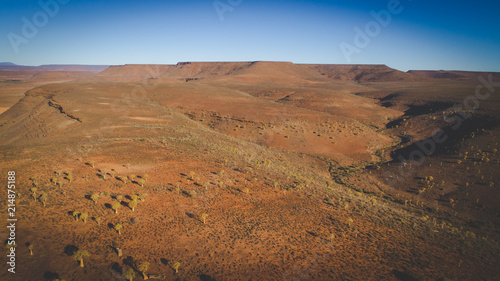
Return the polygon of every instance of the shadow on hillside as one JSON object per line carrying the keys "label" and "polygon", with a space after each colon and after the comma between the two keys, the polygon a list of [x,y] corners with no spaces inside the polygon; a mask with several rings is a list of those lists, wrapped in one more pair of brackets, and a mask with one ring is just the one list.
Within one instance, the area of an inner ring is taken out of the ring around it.
{"label": "shadow on hillside", "polygon": [[200,281],[216,281],[216,280],[208,275],[204,274],[200,274],[198,277],[200,278]]}
{"label": "shadow on hillside", "polygon": [[393,270],[392,272],[397,279],[401,281],[419,281],[419,280],[406,273],[397,270]]}
{"label": "shadow on hillside", "polygon": [[429,114],[441,111],[443,111],[453,106],[454,104],[453,102],[433,101],[420,105],[406,105],[410,108],[405,111],[404,115],[410,117],[414,117],[416,116]]}
{"label": "shadow on hillside", "polygon": [[71,256],[80,249],[77,246],[73,245],[67,245],[64,249],[64,253],[69,256]]}
{"label": "shadow on hillside", "polygon": [[48,271],[46,272],[45,272],[43,276],[44,278],[45,279],[50,281],[55,280],[60,278],[59,274],[54,272]]}
{"label": "shadow on hillside", "polygon": [[490,130],[498,126],[499,122],[500,121],[490,116],[476,115],[464,120],[459,127],[454,129],[454,125],[447,126],[442,129],[444,133],[437,139],[447,139],[441,143],[434,142],[433,136],[419,142],[415,142],[408,146],[396,150],[391,153],[392,162],[399,162],[398,158],[401,156],[405,159],[409,159],[411,157],[417,161],[421,161],[420,157],[414,157],[417,155],[433,156],[446,155],[456,152],[463,140],[468,139],[483,133],[483,130]]}

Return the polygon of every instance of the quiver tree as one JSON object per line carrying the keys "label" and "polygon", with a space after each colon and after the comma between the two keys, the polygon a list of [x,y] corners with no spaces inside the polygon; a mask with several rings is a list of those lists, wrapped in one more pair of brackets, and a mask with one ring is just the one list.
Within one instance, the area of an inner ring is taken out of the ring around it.
{"label": "quiver tree", "polygon": [[141,178],[145,180],[147,180],[148,176],[148,174],[144,174]]}
{"label": "quiver tree", "polygon": [[55,177],[50,180],[56,185],[58,184],[58,178]]}
{"label": "quiver tree", "polygon": [[79,218],[80,212],[78,211],[73,211],[72,213],[73,217],[75,217],[76,222]]}
{"label": "quiver tree", "polygon": [[103,179],[106,180],[106,176],[107,172],[106,173],[106,168],[102,168],[101,170],[101,174]]}
{"label": "quiver tree", "polygon": [[139,195],[138,198],[140,201],[144,201],[148,194],[147,193],[143,193]]}
{"label": "quiver tree", "polygon": [[146,272],[149,268],[150,264],[149,262],[144,262],[140,264],[137,269],[142,273],[144,281],[145,280],[149,279],[148,278],[148,274],[147,276]]}
{"label": "quiver tree", "polygon": [[84,250],[79,250],[75,252],[72,257],[76,260],[80,262],[80,267],[84,268],[83,258],[89,256],[89,255],[88,251]]}
{"label": "quiver tree", "polygon": [[118,214],[118,208],[120,207],[120,203],[118,202],[116,202],[112,204],[112,209],[115,210],[115,214]]}
{"label": "quiver tree", "polygon": [[34,247],[32,243],[30,243],[28,247],[30,254],[31,255],[33,255],[33,249]]}
{"label": "quiver tree", "polygon": [[88,219],[88,213],[82,213],[80,216],[80,217],[84,222],[85,224],[86,222],[87,217]]}
{"label": "quiver tree", "polygon": [[123,196],[121,195],[117,195],[116,198],[118,202],[121,202],[123,198]]}
{"label": "quiver tree", "polygon": [[123,254],[122,249],[118,247],[116,247],[118,257],[121,257]]}
{"label": "quiver tree", "polygon": [[69,181],[71,183],[73,179],[73,175],[72,174],[68,174],[66,177]]}
{"label": "quiver tree", "polygon": [[178,273],[178,270],[181,264],[179,263],[181,262],[175,262],[174,264],[173,262],[172,268],[174,269],[176,274]]}
{"label": "quiver tree", "polygon": [[125,278],[129,280],[130,281],[134,280],[132,279],[135,278],[136,274],[134,270],[135,269],[129,268],[125,273]]}
{"label": "quiver tree", "polygon": [[133,194],[131,197],[132,200],[137,201],[138,199],[138,195],[137,194]]}
{"label": "quiver tree", "polygon": [[46,204],[46,203],[48,199],[48,194],[45,192],[43,192],[39,199],[40,199],[40,200],[45,208]]}
{"label": "quiver tree", "polygon": [[333,233],[332,233],[328,236],[331,242],[333,242],[335,238],[335,234]]}
{"label": "quiver tree", "polygon": [[200,215],[200,219],[204,224],[206,223],[206,219],[208,216],[208,214],[207,213],[203,213]]}
{"label": "quiver tree", "polygon": [[98,217],[95,219],[98,224],[99,226],[102,220],[102,218],[100,217]]}
{"label": "quiver tree", "polygon": [[144,187],[144,185],[146,181],[143,179],[141,179],[137,182],[142,186],[140,187]]}
{"label": "quiver tree", "polygon": [[204,181],[203,184],[203,185],[206,191],[208,188],[209,182],[208,181]]}
{"label": "quiver tree", "polygon": [[114,227],[121,236],[121,230],[123,227],[123,225],[119,223],[117,223]]}
{"label": "quiver tree", "polygon": [[114,241],[112,243],[112,247],[116,250],[118,257],[121,257],[123,253],[122,254],[122,250],[119,244]]}
{"label": "quiver tree", "polygon": [[133,175],[130,175],[128,176],[131,181],[135,181],[134,180],[136,176],[132,174]]}
{"label": "quiver tree", "polygon": [[37,197],[36,196],[37,188],[32,188],[30,189],[33,194],[32,195],[35,201]]}
{"label": "quiver tree", "polygon": [[128,205],[134,213],[135,210],[135,207],[137,207],[137,201],[135,200],[133,200],[129,202]]}
{"label": "quiver tree", "polygon": [[119,178],[122,179],[120,180],[126,184],[128,180],[128,177],[127,176],[123,176]]}
{"label": "quiver tree", "polygon": [[100,197],[101,196],[97,193],[93,193],[90,198],[95,202],[96,205],[97,203],[97,201]]}
{"label": "quiver tree", "polygon": [[92,167],[93,169],[95,166],[95,160],[90,160],[89,163]]}

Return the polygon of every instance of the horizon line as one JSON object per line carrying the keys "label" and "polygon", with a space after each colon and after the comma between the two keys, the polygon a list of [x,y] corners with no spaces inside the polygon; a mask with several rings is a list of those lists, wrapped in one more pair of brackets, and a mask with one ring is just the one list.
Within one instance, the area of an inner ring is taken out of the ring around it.
{"label": "horizon line", "polygon": [[370,63],[359,63],[355,64],[337,63],[297,63],[290,61],[286,61],[254,60],[246,60],[238,61],[179,61],[176,63],[136,63],[114,64],[88,64],[72,63],[52,64],[30,65],[19,64],[11,62],[5,61],[0,63],[0,67],[6,67],[10,66],[15,67],[33,67],[56,66],[109,66],[107,67],[116,66],[139,65],[173,65],[171,66],[193,63],[248,63],[263,62],[286,63],[290,63],[298,65],[327,65],[350,66],[385,66],[389,68],[403,72],[414,71],[444,71],[467,72],[477,72],[496,73],[500,73],[500,71],[476,70],[469,70],[447,69],[410,69],[406,71],[401,70],[382,63],[378,64]]}

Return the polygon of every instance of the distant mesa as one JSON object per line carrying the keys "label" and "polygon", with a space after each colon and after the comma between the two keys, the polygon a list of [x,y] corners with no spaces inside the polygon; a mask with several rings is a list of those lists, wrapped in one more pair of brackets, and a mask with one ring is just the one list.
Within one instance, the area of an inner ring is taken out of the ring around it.
{"label": "distant mesa", "polygon": [[205,78],[222,78],[229,76],[237,80],[251,82],[263,81],[280,82],[298,82],[306,80],[320,82],[327,82],[332,79],[337,80],[349,80],[358,82],[373,81],[410,81],[421,80],[422,78],[391,68],[385,65],[353,65],[313,64],[295,64],[291,62],[256,61],[250,61],[246,62],[179,62],[175,65],[163,65],[129,64],[118,66],[112,66],[100,73],[99,76],[108,78],[105,80],[138,81],[150,79],[180,79],[186,81],[190,81]]}

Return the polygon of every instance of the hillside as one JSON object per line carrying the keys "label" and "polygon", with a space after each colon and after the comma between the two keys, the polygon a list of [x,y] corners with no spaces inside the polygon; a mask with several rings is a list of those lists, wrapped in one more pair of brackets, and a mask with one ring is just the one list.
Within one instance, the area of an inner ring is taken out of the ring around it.
{"label": "hillside", "polygon": [[[127,65],[110,67],[99,73],[57,71],[32,73],[0,70],[0,97],[5,111],[0,116],[0,170],[16,172],[16,255],[19,280],[125,280],[126,271],[155,280],[493,280],[500,274],[500,208],[499,175],[500,101],[496,95],[480,100],[477,110],[464,110],[464,104],[475,92],[477,82],[419,77],[383,66],[305,65],[282,62],[192,62],[173,65]],[[82,269],[72,255],[79,250],[89,251]],[[138,269],[143,262],[150,262],[146,273]],[[9,280],[8,271],[1,271],[0,280]],[[7,211],[7,200],[0,200],[0,208]]]}

